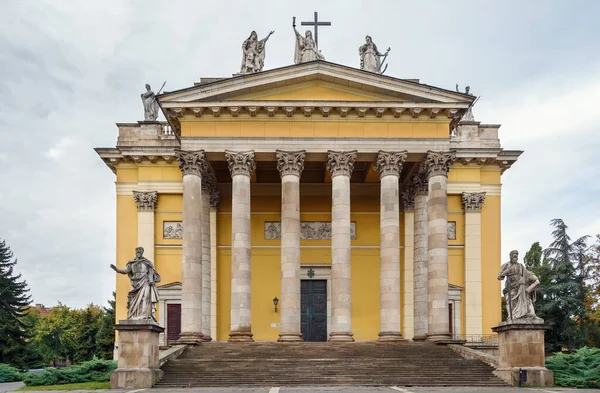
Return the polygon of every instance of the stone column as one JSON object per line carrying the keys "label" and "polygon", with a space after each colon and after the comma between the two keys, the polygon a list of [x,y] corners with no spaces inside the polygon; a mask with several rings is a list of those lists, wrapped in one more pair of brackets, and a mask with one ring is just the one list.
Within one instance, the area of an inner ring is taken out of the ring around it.
{"label": "stone column", "polygon": [[428,205],[428,254],[429,258],[428,269],[428,307],[429,316],[427,340],[437,342],[451,340],[451,334],[449,330],[448,281],[448,250],[447,227],[447,180],[448,172],[456,156],[455,152],[438,152],[428,151],[425,163],[428,171],[428,190],[429,194]]}
{"label": "stone column", "polygon": [[217,223],[217,215],[220,199],[220,194],[215,185],[210,197],[210,204],[211,208],[210,215],[210,236],[211,258],[211,325],[211,337],[217,337],[217,260],[217,237],[216,233]]}
{"label": "stone column", "polygon": [[137,204],[138,210],[138,246],[143,247],[145,256],[150,260],[155,262],[154,250],[155,242],[155,236],[154,232],[155,228],[155,219],[154,214],[157,201],[157,191],[151,191],[145,192],[141,191],[133,191],[133,197]]}
{"label": "stone column", "polygon": [[482,278],[481,241],[481,211],[483,203],[485,199],[485,192],[477,193],[462,193],[462,202],[465,213],[465,333],[468,335],[481,335],[483,330],[482,319],[483,315],[482,302],[482,288],[481,284]]}
{"label": "stone column", "polygon": [[204,151],[183,151],[177,150],[176,155],[179,161],[179,166],[183,173],[183,208],[182,261],[182,324],[179,342],[185,344],[197,344],[201,342],[203,337],[202,328],[202,229],[201,221],[202,209],[202,173],[206,172],[207,166]]}
{"label": "stone column", "polygon": [[402,330],[404,339],[412,339],[414,335],[414,190],[412,186],[409,186],[408,190],[402,193],[404,212],[404,269],[403,294],[404,314],[402,320]]}
{"label": "stone column", "polygon": [[400,209],[399,200],[400,196],[399,189],[399,179],[403,163],[407,155],[406,151],[400,152],[388,152],[379,150],[374,168],[380,175],[380,331],[378,341],[399,341],[403,339],[400,330],[400,246],[399,238],[400,234],[399,219]]}
{"label": "stone column", "polygon": [[303,341],[301,331],[300,286],[300,179],[304,167],[305,151],[288,152],[277,150],[277,168],[280,174],[282,183],[281,230],[281,271],[280,332],[278,342],[292,342]]}
{"label": "stone column", "polygon": [[202,182],[202,210],[201,215],[202,237],[202,325],[203,341],[211,341],[211,286],[211,247],[210,240],[211,236],[210,227],[210,200],[215,181],[214,176],[208,169],[203,175]]}
{"label": "stone column", "polygon": [[414,194],[414,248],[413,252],[414,262],[414,276],[413,280],[414,288],[414,332],[413,341],[421,341],[425,340],[428,326],[428,231],[428,215],[427,211],[428,199],[428,184],[426,168],[422,164],[419,172],[412,178]]}
{"label": "stone column", "polygon": [[250,190],[250,177],[255,168],[255,151],[244,151],[240,152],[225,150],[226,157],[232,178],[232,234],[231,257],[232,262],[231,281],[231,313],[230,342],[244,342],[253,341],[251,330],[251,231]]}
{"label": "stone column", "polygon": [[351,323],[351,254],[350,189],[350,178],[354,168],[354,162],[357,156],[357,151],[342,152],[338,151],[328,151],[327,168],[331,174],[332,180],[332,230],[332,265],[331,269],[332,283],[332,299],[331,303],[332,313],[332,326],[329,341],[338,342],[354,341]]}

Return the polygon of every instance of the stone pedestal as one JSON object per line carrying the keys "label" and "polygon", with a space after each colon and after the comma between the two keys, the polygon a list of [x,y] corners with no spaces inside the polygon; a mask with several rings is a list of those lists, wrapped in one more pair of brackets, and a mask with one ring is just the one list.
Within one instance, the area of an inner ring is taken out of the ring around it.
{"label": "stone pedestal", "polygon": [[518,386],[521,372],[526,373],[526,380],[521,383],[522,386],[552,386],[554,382],[553,372],[545,367],[544,334],[544,330],[550,330],[551,326],[540,321],[527,320],[523,321],[515,321],[503,322],[491,329],[498,333],[499,343],[499,367],[493,372],[499,377],[514,386]]}
{"label": "stone pedestal", "polygon": [[119,332],[118,343],[118,368],[111,373],[110,380],[111,389],[135,389],[150,388],[158,381],[161,376],[162,372],[159,367],[159,334],[164,332],[164,328],[160,327],[156,322],[144,320],[122,320],[113,328]]}

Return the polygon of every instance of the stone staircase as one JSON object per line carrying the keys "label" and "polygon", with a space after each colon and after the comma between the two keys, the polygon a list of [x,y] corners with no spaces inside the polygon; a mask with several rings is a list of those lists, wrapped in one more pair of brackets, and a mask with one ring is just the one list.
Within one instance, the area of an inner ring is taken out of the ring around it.
{"label": "stone staircase", "polygon": [[180,357],[170,360],[163,366],[164,376],[155,387],[181,387],[254,386],[317,386],[336,385],[399,386],[507,386],[504,382],[492,374],[493,368],[479,361],[465,359],[447,347],[428,343],[405,342],[380,344],[373,342],[347,343],[311,343],[287,344],[271,342],[247,343],[222,343],[210,342],[186,349]]}

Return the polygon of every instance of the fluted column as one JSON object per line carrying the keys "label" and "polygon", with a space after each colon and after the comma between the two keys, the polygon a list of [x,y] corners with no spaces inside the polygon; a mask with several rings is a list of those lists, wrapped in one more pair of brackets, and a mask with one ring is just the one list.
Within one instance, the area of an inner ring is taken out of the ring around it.
{"label": "fluted column", "polygon": [[278,342],[292,342],[303,341],[301,331],[300,286],[300,178],[304,167],[305,151],[286,152],[277,150],[276,154],[277,158],[277,168],[280,174],[282,183],[281,230],[281,277],[280,322],[280,332]]}
{"label": "fluted column", "polygon": [[399,220],[400,210],[399,177],[402,170],[402,166],[407,154],[406,152],[393,152],[379,151],[375,165],[375,169],[380,175],[380,331],[378,341],[399,341],[403,339],[400,329],[400,244],[399,239],[400,233]]}
{"label": "fluted column", "polygon": [[144,247],[144,256],[155,263],[154,251],[155,241],[155,211],[158,195],[156,191],[133,191],[133,197],[137,204],[138,210],[138,246]]}
{"label": "fluted column", "polygon": [[414,250],[413,252],[414,264],[414,332],[413,341],[421,341],[425,340],[428,326],[428,233],[428,215],[427,211],[428,199],[428,182],[426,168],[422,165],[419,172],[412,178],[414,194]]}
{"label": "fluted column", "polygon": [[427,340],[439,342],[451,339],[451,334],[449,330],[448,281],[448,250],[447,227],[447,178],[449,169],[455,159],[455,152],[437,152],[429,151],[425,162],[428,172],[428,190],[429,194],[428,205],[428,226],[429,230],[428,241],[428,254],[429,258],[428,271],[428,308],[429,316]]}
{"label": "fluted column", "polygon": [[231,322],[229,342],[244,342],[253,341],[251,329],[251,242],[250,177],[255,168],[255,151],[229,151],[225,152],[230,173],[232,177],[232,230],[231,261],[232,265],[231,276]]}
{"label": "fluted column", "polygon": [[203,341],[212,341],[211,332],[211,247],[210,240],[211,236],[210,229],[210,204],[211,194],[214,187],[215,180],[211,171],[207,170],[203,175],[202,180],[202,210],[201,215],[202,237],[202,300],[203,304],[202,309],[202,325]]}
{"label": "fluted column", "polygon": [[412,339],[414,335],[414,243],[414,190],[411,184],[406,191],[402,193],[404,212],[404,279],[402,284],[403,296],[402,298],[404,306],[403,310],[402,327],[403,337],[406,339]]}
{"label": "fluted column", "polygon": [[468,335],[481,335],[483,332],[483,326],[482,289],[481,282],[482,278],[481,239],[481,211],[486,193],[480,192],[478,193],[462,193],[462,203],[465,214],[465,320],[465,333]]}
{"label": "fluted column", "polygon": [[182,243],[182,327],[179,342],[187,344],[199,344],[203,339],[202,327],[202,229],[201,217],[202,213],[202,173],[206,172],[207,166],[204,150],[198,151],[175,151],[183,174],[183,207],[182,222],[183,226]]}
{"label": "fluted column", "polygon": [[351,263],[350,198],[350,178],[354,168],[354,162],[357,156],[357,151],[340,152],[334,151],[328,151],[327,168],[331,174],[332,180],[332,251],[332,265],[331,269],[332,283],[332,295],[331,299],[332,317],[332,326],[329,341],[340,342],[354,341],[351,323]]}

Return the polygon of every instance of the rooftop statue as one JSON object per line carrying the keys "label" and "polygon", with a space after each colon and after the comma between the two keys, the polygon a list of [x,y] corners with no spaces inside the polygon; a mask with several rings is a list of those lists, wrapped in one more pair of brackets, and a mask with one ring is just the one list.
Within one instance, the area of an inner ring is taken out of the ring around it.
{"label": "rooftop statue", "polygon": [[310,30],[307,30],[304,37],[296,30],[295,19],[293,16],[293,27],[296,37],[295,49],[294,58],[294,63],[297,64],[308,62],[316,60],[325,60],[324,56],[320,52]]}
{"label": "rooftop statue", "polygon": [[157,321],[155,316],[156,308],[156,303],[158,303],[158,294],[156,286],[156,282],[160,282],[161,278],[155,269],[151,261],[143,256],[144,249],[141,247],[136,247],[136,258],[130,261],[126,264],[125,269],[120,269],[111,263],[110,267],[118,273],[128,275],[131,285],[131,289],[128,294],[127,309],[128,310],[127,317],[128,320],[150,320]]}
{"label": "rooftop statue", "polygon": [[502,265],[498,276],[498,280],[506,279],[505,287],[503,290],[503,294],[507,295],[507,301],[508,321],[515,321],[519,320],[541,322],[541,319],[535,315],[534,304],[536,300],[536,287],[540,284],[536,275],[530,271],[523,265],[518,263],[518,251],[514,250],[510,252],[510,261]]}
{"label": "rooftop statue", "polygon": [[[359,47],[360,61],[360,66],[361,70],[369,71],[374,73],[383,74],[387,68],[387,66],[382,72],[381,68],[385,59],[392,48],[388,48],[386,52],[383,54],[378,51],[377,46],[373,42],[371,37],[367,35],[365,44]],[[382,62],[381,57],[384,57]]]}
{"label": "rooftop statue", "polygon": [[240,71],[240,74],[246,74],[259,72],[263,70],[265,58],[266,43],[269,38],[275,31],[271,31],[266,37],[261,40],[258,40],[257,33],[253,30],[249,37],[244,41],[242,46],[243,54]]}
{"label": "rooftop statue", "polygon": [[150,84],[145,84],[146,92],[141,94],[141,98],[143,102],[144,108],[144,121],[156,121],[158,117],[159,106],[155,94],[151,89]]}

